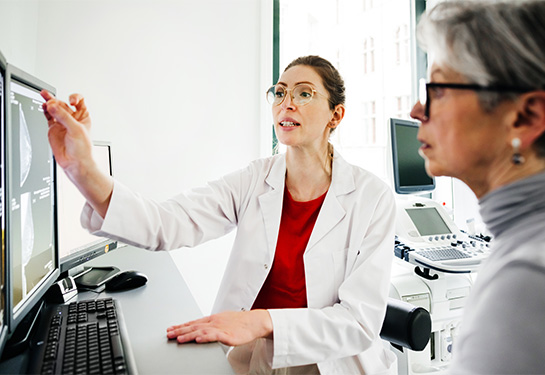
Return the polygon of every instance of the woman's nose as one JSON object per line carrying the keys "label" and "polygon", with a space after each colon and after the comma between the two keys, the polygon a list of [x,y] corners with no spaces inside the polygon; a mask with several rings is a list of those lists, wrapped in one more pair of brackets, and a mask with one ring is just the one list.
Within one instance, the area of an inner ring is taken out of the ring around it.
{"label": "woman's nose", "polygon": [[293,98],[291,94],[291,92],[289,92],[285,97],[283,102],[281,104],[282,109],[292,109],[292,111],[295,107],[295,105],[293,102]]}
{"label": "woman's nose", "polygon": [[416,119],[422,122],[427,121],[428,118],[425,115],[425,107],[419,102],[421,101],[417,101],[413,107],[410,113],[410,116],[414,119]]}

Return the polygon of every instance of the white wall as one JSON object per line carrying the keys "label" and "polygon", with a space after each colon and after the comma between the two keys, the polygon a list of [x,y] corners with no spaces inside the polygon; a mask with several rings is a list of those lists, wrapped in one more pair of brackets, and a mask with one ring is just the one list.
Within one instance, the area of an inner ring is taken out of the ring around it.
{"label": "white wall", "polygon": [[[160,200],[244,166],[251,160],[267,154],[271,130],[263,102],[265,89],[270,85],[272,56],[272,2],[264,0],[72,0],[0,0],[0,49],[9,62],[57,87],[57,97],[67,100],[69,93],[80,92],[85,96],[93,121],[92,138],[112,142],[114,153],[114,173],[123,183],[149,197]],[[214,294],[231,246],[229,238],[209,246],[206,255],[194,250],[173,254],[190,286],[204,283],[209,292]],[[196,289],[198,302],[206,313],[213,299],[208,295],[199,297]],[[215,259],[214,267],[210,268],[210,259]],[[202,271],[191,273],[195,268]]]}

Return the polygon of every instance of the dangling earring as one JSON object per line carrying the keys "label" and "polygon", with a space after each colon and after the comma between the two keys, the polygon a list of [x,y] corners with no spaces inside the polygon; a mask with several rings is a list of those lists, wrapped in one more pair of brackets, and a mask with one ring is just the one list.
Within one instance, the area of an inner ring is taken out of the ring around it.
{"label": "dangling earring", "polygon": [[525,158],[520,154],[520,148],[521,142],[519,138],[513,138],[511,142],[511,144],[513,148],[512,163],[515,165],[519,165],[524,163],[525,162]]}

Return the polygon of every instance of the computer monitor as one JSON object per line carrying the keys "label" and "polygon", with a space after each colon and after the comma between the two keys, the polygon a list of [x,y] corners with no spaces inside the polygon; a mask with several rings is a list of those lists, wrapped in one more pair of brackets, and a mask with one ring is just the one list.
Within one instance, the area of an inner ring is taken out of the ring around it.
{"label": "computer monitor", "polygon": [[394,118],[390,118],[390,125],[391,143],[393,162],[393,179],[395,192],[399,194],[413,194],[435,190],[435,179],[427,174],[425,167],[425,161],[419,154],[420,143],[417,139],[417,135],[419,127],[418,122]]}
{"label": "computer monitor", "polygon": [[6,171],[5,197],[6,207],[5,223],[6,227],[5,235],[8,270],[7,287],[9,296],[7,310],[10,332],[14,331],[27,315],[32,315],[42,303],[44,294],[59,276],[57,246],[55,163],[48,140],[48,126],[42,107],[44,101],[39,92],[44,89],[55,95],[55,88],[7,63],[5,86],[6,92],[6,105],[5,162],[4,167]]}
{"label": "computer monitor", "polygon": [[8,326],[5,314],[6,310],[6,285],[5,242],[5,202],[6,202],[4,194],[5,178],[4,180],[5,146],[4,138],[5,130],[5,84],[6,60],[0,51],[0,144],[1,148],[0,157],[0,220],[2,233],[1,238],[0,269],[0,354],[1,354],[7,340],[8,334]]}
{"label": "computer monitor", "polygon": [[[61,168],[57,167],[58,234],[59,254],[61,276],[74,276],[81,273],[85,262],[117,248],[117,242],[108,238],[100,237],[91,234],[81,226],[80,215],[85,202],[84,197],[69,179]],[[97,163],[104,173],[113,176],[112,155],[112,147],[111,143],[99,141],[93,141],[93,156]]]}

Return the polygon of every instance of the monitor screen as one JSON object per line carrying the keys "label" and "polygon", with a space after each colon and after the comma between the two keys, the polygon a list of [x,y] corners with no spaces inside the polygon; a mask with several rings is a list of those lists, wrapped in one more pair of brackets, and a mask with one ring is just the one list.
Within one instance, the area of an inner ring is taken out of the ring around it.
{"label": "monitor screen", "polygon": [[[72,276],[80,272],[76,267],[96,257],[114,249],[117,247],[117,242],[113,240],[96,236],[91,234],[81,226],[80,219],[81,212],[85,202],[84,197],[69,179],[61,168],[57,166],[58,233],[60,269],[61,273],[67,271]],[[113,175],[111,143],[95,141],[93,145],[93,156],[96,161],[103,172],[109,175]]]}
{"label": "monitor screen", "polygon": [[408,214],[421,236],[451,234],[452,232],[435,207],[428,207],[426,208],[416,208],[406,209],[407,214]]}
{"label": "monitor screen", "polygon": [[0,220],[2,233],[1,240],[0,267],[0,354],[1,354],[6,342],[8,329],[5,313],[6,305],[6,285],[5,242],[5,201],[4,192],[5,180],[4,175],[5,141],[4,137],[5,129],[5,111],[4,107],[5,89],[4,91],[5,85],[6,61],[1,52],[0,53],[0,143],[1,147],[0,158]]}
{"label": "monitor screen", "polygon": [[390,121],[391,141],[393,161],[393,171],[394,187],[397,194],[409,194],[434,190],[435,186],[435,180],[426,173],[425,166],[425,161],[419,154],[420,143],[417,139],[417,135],[419,126],[418,122],[392,118]]}
{"label": "monitor screen", "polygon": [[40,95],[40,90],[45,89],[55,95],[55,89],[26,73],[8,64],[6,75],[6,95],[10,96],[6,104],[7,119],[6,124],[6,155],[5,159],[6,177],[6,243],[10,277],[9,284],[10,302],[7,315],[10,320],[10,331],[14,330],[28,312],[38,305],[46,291],[56,280],[59,275],[56,235],[56,209],[55,164],[48,140],[48,125],[42,109],[43,99]]}

